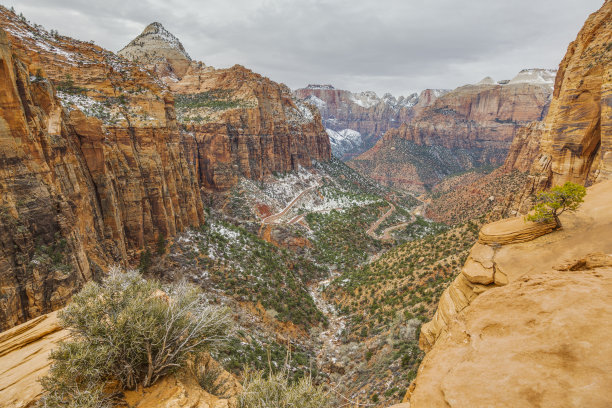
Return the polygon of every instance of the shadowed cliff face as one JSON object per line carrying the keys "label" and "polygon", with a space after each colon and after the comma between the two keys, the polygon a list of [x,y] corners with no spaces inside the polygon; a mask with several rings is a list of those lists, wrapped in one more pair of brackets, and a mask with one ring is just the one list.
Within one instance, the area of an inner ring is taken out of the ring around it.
{"label": "shadowed cliff face", "polygon": [[205,219],[200,189],[222,190],[234,186],[240,176],[259,180],[270,173],[294,170],[301,166],[310,167],[313,161],[330,159],[329,141],[315,108],[293,101],[287,88],[238,66],[225,70],[214,70],[199,63],[176,64],[181,54],[172,54],[174,66],[185,68],[184,76],[179,80],[172,69],[172,91],[155,73],[92,44],[52,34],[38,27],[30,25],[6,9],[0,8],[0,27],[7,35],[2,37],[0,141],[0,246],[0,330],[62,306],[86,282],[112,263],[133,262],[140,250],[153,246],[160,238],[172,236],[190,226],[200,225]]}
{"label": "shadowed cliff face", "polygon": [[129,66],[101,48],[64,37],[56,38],[27,25],[3,9],[0,22],[8,37],[3,35],[1,84],[2,90],[0,156],[3,163],[0,175],[0,207],[3,220],[0,226],[2,282],[0,327],[5,328],[62,306],[83,284],[111,262],[127,262],[132,252],[153,244],[160,236],[170,236],[190,225],[198,225],[204,220],[196,169],[195,140],[179,131],[174,118],[172,97],[147,73],[135,66]]}

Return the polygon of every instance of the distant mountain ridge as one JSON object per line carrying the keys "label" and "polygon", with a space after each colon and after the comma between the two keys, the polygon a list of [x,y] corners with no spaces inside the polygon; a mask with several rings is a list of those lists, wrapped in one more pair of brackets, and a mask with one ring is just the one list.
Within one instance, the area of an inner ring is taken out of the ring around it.
{"label": "distant mountain ridge", "polygon": [[415,105],[412,117],[396,128],[389,129],[374,147],[349,162],[353,168],[372,178],[390,186],[416,192],[422,192],[452,173],[486,165],[497,166],[503,163],[513,140],[519,129],[533,121],[542,119],[546,114],[551,98],[556,70],[528,69],[520,72],[513,79],[497,82],[488,76],[474,85],[465,85],[437,97],[426,106]]}
{"label": "distant mountain ridge", "polygon": [[[335,155],[345,160],[360,154],[370,148],[387,130],[398,127],[404,122],[409,121],[414,114],[425,106],[429,106],[436,99],[449,90],[425,90],[420,94],[414,93],[407,96],[396,97],[386,92],[381,98],[373,91],[354,92],[338,89],[329,84],[311,84],[306,87],[295,90],[294,94],[305,102],[316,106],[320,112],[325,127],[331,131],[332,149]],[[342,132],[361,135],[359,142],[355,142],[355,137],[351,143],[346,143],[346,139],[336,134]]]}

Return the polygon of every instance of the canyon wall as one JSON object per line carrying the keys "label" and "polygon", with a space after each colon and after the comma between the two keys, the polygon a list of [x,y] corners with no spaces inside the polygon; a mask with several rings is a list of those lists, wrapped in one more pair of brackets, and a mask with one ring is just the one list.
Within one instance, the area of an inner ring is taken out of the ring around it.
{"label": "canyon wall", "polygon": [[[516,198],[525,205],[530,193],[569,181],[589,185],[584,202],[576,212],[562,214],[563,229],[551,232],[553,224],[527,222],[521,216],[484,225],[460,274],[443,293],[433,319],[421,328],[420,346],[427,354],[407,395],[411,407],[445,407],[487,405],[504,407],[527,406],[607,406],[612,403],[610,367],[612,354],[608,339],[612,333],[612,327],[608,318],[612,287],[612,207],[612,182],[610,175],[610,58],[612,54],[612,1],[607,0],[600,10],[590,16],[575,41],[571,43],[558,71],[553,98],[548,115],[543,122],[536,122],[523,129],[515,139],[504,166],[506,170],[531,171],[524,193]],[[473,383],[479,383],[482,392],[474,393],[470,388]]]}
{"label": "canyon wall", "polygon": [[589,185],[612,177],[612,3],[607,0],[601,10],[591,15],[575,40],[569,46],[566,54],[559,67],[553,97],[548,114],[542,123],[528,128],[518,141],[514,143],[505,165],[509,168],[528,169],[531,174],[531,181],[526,189],[526,193],[533,193],[548,187],[569,181]]}
{"label": "canyon wall", "polygon": [[387,185],[418,192],[435,184],[450,174],[485,165],[497,166],[503,163],[513,140],[521,128],[531,122],[543,119],[546,114],[551,95],[554,71],[539,69],[522,70],[513,80],[496,83],[489,77],[477,84],[463,86],[441,96],[430,105],[418,109],[411,121],[387,132],[372,149],[353,159],[349,164],[357,170]]}
{"label": "canyon wall", "polygon": [[386,93],[381,99],[373,92],[369,91],[358,93],[337,89],[330,85],[310,85],[305,88],[298,89],[294,92],[297,97],[317,107],[321,114],[324,126],[329,129],[338,132],[349,130],[359,133],[359,140],[349,147],[341,147],[341,140],[338,141],[339,146],[333,150],[335,155],[346,160],[367,150],[388,130],[397,127],[402,123],[409,121],[414,114],[413,109],[414,105],[425,106],[446,91],[440,90],[431,90],[423,91],[422,96],[423,102],[417,94],[396,98]]}
{"label": "canyon wall", "polygon": [[[241,67],[217,71],[189,61],[183,78],[172,91],[156,73],[92,44],[51,33],[22,19],[4,8],[0,8],[1,47],[0,100],[0,218],[0,329],[4,329],[60,307],[87,281],[101,275],[109,263],[135,263],[140,252],[187,228],[205,222],[201,189],[219,190],[232,187],[241,176],[260,179],[273,172],[291,171],[330,157],[329,141],[316,110],[306,105],[294,102],[288,89]],[[175,76],[182,66],[172,53],[172,69],[165,72]]]}
{"label": "canyon wall", "polygon": [[[167,85],[174,96],[177,118],[183,130],[195,137],[197,145],[200,180],[202,187],[219,190],[227,189],[235,185],[240,176],[260,180],[273,173],[297,170],[299,166],[312,167],[312,160],[325,161],[331,158],[329,138],[323,126],[317,109],[294,98],[288,88],[239,65],[226,69],[217,69],[189,59],[179,41],[157,22],[146,27],[142,34],[118,53],[161,73],[161,80]],[[179,63],[177,55],[183,55],[183,61]],[[174,68],[164,70],[159,67],[169,66]]]}
{"label": "canyon wall", "polygon": [[2,10],[0,22],[8,37],[2,36],[2,130],[1,148],[3,164],[0,185],[0,202],[3,217],[1,238],[2,254],[0,258],[2,285],[0,327],[5,328],[62,306],[73,293],[111,262],[126,262],[135,251],[154,244],[160,237],[171,236],[188,226],[199,225],[204,219],[196,168],[195,143],[179,130],[174,119],[172,96],[162,88],[150,74],[91,44],[55,36],[27,24],[8,11]]}

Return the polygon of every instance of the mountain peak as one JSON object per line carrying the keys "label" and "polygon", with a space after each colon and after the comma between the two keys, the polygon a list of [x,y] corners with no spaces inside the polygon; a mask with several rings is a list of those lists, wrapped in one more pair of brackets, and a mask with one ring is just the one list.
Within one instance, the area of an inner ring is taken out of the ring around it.
{"label": "mountain peak", "polygon": [[118,52],[119,55],[127,59],[148,65],[153,66],[155,70],[160,71],[164,74],[173,74],[180,77],[184,74],[192,59],[185,50],[179,39],[171,33],[159,22],[154,22],[145,27],[141,34],[134,38],[131,42]]}

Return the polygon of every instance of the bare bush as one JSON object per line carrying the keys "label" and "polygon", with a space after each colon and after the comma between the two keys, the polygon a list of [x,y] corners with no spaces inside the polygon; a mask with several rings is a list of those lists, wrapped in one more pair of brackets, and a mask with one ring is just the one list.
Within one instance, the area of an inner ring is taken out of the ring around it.
{"label": "bare bush", "polygon": [[[62,324],[73,332],[72,340],[62,343],[59,348],[51,353],[53,363],[48,376],[41,381],[47,394],[46,407],[61,406],[80,397],[82,390],[89,390],[113,382],[119,384],[122,389],[133,389],[139,385],[146,387],[156,382],[159,378],[182,367],[189,355],[212,349],[227,339],[233,323],[228,309],[205,305],[201,294],[195,287],[182,283],[163,286],[159,282],[145,279],[136,271],[123,272],[115,267],[101,284],[89,282],[78,295],[74,296],[71,304],[59,314]],[[81,405],[87,407],[105,407],[95,405]]]}

